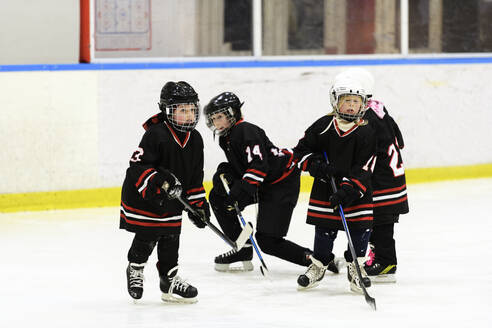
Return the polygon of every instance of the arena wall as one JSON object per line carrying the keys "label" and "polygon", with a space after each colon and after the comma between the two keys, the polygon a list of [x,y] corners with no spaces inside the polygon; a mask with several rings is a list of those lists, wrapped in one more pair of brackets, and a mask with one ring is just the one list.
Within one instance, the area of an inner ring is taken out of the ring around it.
{"label": "arena wall", "polygon": [[[72,70],[0,70],[0,105],[3,113],[0,128],[4,156],[0,166],[3,178],[0,187],[0,211],[26,208],[22,201],[35,194],[40,199],[50,194],[56,199],[50,208],[61,206],[60,192],[88,190],[93,194],[97,191],[107,196],[111,204],[115,203],[131,155],[138,145],[143,132],[142,123],[149,117],[158,112],[157,104],[161,87],[167,80],[184,80],[193,85],[199,94],[202,107],[212,97],[223,91],[233,91],[245,102],[243,109],[245,119],[263,127],[275,145],[282,147],[294,147],[304,131],[314,120],[330,111],[328,91],[335,75],[346,67],[339,66],[257,67],[165,69],[79,69],[88,65]],[[403,132],[406,144],[403,154],[410,182],[431,181],[437,179],[471,177],[492,175],[492,144],[489,137],[490,118],[488,100],[490,90],[489,77],[492,73],[492,63],[468,64],[373,65],[364,67],[374,75],[376,82],[374,93],[376,99],[383,101]],[[218,163],[225,159],[201,117],[198,127],[205,141],[205,180],[209,182]]]}

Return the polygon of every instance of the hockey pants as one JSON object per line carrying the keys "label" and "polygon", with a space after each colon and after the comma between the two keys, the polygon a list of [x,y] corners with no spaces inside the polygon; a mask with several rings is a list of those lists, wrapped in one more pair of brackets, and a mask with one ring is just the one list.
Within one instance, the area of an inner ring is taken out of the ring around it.
{"label": "hockey pants", "polygon": [[[257,217],[257,231],[255,235],[259,248],[265,253],[299,265],[308,266],[311,262],[306,257],[306,253],[311,253],[310,250],[292,242],[284,238],[290,223],[290,217],[282,223],[282,218],[278,219],[272,216],[264,217]],[[227,208],[227,203],[225,199],[226,195],[218,194],[213,188],[210,193],[209,200],[213,211],[224,233],[233,240],[237,239],[240,233],[242,228],[236,213],[234,209],[231,210]],[[263,231],[262,228],[266,230],[269,231]]]}

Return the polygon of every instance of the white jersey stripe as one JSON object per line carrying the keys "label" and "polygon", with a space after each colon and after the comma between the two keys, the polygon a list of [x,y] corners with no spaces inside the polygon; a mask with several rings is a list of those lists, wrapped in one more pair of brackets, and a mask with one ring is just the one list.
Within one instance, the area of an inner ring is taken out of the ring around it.
{"label": "white jersey stripe", "polygon": [[303,157],[302,158],[298,163],[298,168],[302,168],[302,164],[308,157],[312,155],[312,153],[310,153],[308,154]]}
{"label": "white jersey stripe", "polygon": [[177,216],[161,218],[149,217],[144,215],[140,215],[132,213],[126,212],[124,208],[121,206],[120,208],[123,213],[124,213],[126,217],[135,219],[140,220],[149,220],[162,222],[178,220],[181,220],[181,216]]}
{"label": "white jersey stripe", "polygon": [[[345,217],[349,217],[348,218],[357,216],[369,214],[371,215],[373,214],[373,210],[362,210],[364,211],[360,211],[349,213],[345,213]],[[326,207],[321,207],[309,205],[308,208],[309,209],[314,210],[320,212],[334,213],[334,210],[331,208]]]}
{"label": "white jersey stripe", "polygon": [[325,212],[332,213],[334,212],[332,208],[328,208],[309,205],[308,208],[309,209],[321,212]]}
{"label": "white jersey stripe", "polygon": [[407,191],[405,190],[397,194],[384,195],[382,196],[373,197],[373,201],[378,201],[382,200],[398,198],[407,194]]}
{"label": "white jersey stripe", "polygon": [[373,215],[373,211],[371,210],[364,210],[366,211],[362,211],[354,212],[349,214],[345,214],[345,217],[349,218],[362,215]]}
{"label": "white jersey stripe", "polygon": [[153,175],[157,174],[157,171],[155,171],[149,175],[144,181],[143,185],[138,189],[138,192],[141,193],[147,186],[149,180]]}
{"label": "white jersey stripe", "polygon": [[205,198],[206,194],[205,192],[202,193],[194,195],[188,196],[188,200],[198,199],[201,198]]}
{"label": "white jersey stripe", "polygon": [[243,175],[243,179],[247,177],[249,177],[260,182],[263,182],[264,180],[264,178],[256,176],[256,175],[249,173],[247,173]]}

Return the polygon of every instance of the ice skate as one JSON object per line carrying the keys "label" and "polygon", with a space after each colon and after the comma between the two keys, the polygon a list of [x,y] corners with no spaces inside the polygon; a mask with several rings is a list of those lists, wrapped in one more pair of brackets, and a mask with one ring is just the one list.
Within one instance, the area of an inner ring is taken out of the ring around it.
{"label": "ice skate", "polygon": [[143,283],[144,277],[143,272],[145,264],[129,263],[126,270],[127,280],[127,287],[129,295],[134,299],[141,299],[143,292]]}
{"label": "ice skate", "polygon": [[324,266],[322,262],[319,261],[312,256],[311,257],[312,264],[308,268],[305,274],[299,276],[297,281],[298,283],[298,290],[302,290],[312,288],[318,285],[323,278],[328,266]]}
{"label": "ice skate", "polygon": [[177,274],[178,266],[173,268],[165,275],[160,276],[160,289],[162,292],[161,299],[166,302],[183,303],[194,303],[198,301],[197,296],[198,292],[196,288],[180,278]]}
{"label": "ice skate", "polygon": [[[347,277],[350,283],[350,290],[354,292],[362,294],[363,293],[355,265],[352,261],[351,263],[347,263]],[[371,280],[367,277],[367,273],[365,271],[363,264],[366,259],[365,257],[356,258],[361,271],[362,279],[365,287],[367,288],[371,286]]]}
{"label": "ice skate", "polygon": [[225,253],[221,254],[215,258],[215,270],[221,272],[229,272],[252,271],[254,267],[251,261],[253,256],[253,250],[251,244],[246,244],[244,247],[237,251],[233,249]]}
{"label": "ice skate", "polygon": [[375,283],[396,283],[396,271],[397,267],[396,264],[385,265],[377,262],[373,262],[372,266],[365,266],[365,270],[371,281]]}
{"label": "ice skate", "polygon": [[[335,274],[338,274],[339,272],[339,265],[336,261],[336,258],[328,263],[327,270]],[[305,266],[308,266],[312,264],[312,260],[311,259],[313,252],[311,251],[306,251],[305,253],[306,257]]]}
{"label": "ice skate", "polygon": [[339,268],[337,263],[334,259],[328,263],[327,270],[335,274],[339,274]]}

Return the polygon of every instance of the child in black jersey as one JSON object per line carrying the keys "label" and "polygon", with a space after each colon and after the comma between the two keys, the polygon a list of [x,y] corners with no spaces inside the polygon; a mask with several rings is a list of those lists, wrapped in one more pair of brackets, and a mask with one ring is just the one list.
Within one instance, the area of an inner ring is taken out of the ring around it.
{"label": "child in black jersey", "polygon": [[[210,193],[210,203],[217,219],[225,234],[232,239],[236,239],[240,234],[241,228],[233,206],[235,201],[241,210],[251,204],[258,203],[257,230],[255,236],[261,250],[267,254],[275,256],[290,262],[305,266],[310,265],[309,255],[312,251],[283,238],[287,235],[293,211],[298,199],[300,183],[300,170],[292,164],[292,151],[274,146],[260,127],[243,120],[241,110],[242,103],[234,93],[224,92],[210,100],[204,109],[208,126],[219,138],[219,144],[225,154],[228,161],[220,164],[213,178],[213,188]],[[237,252],[233,250],[215,257],[215,267],[218,271],[241,270],[252,270],[252,244],[248,244]],[[230,184],[230,198],[226,193],[220,178],[223,173]],[[242,261],[242,267],[233,268],[229,265]]]}
{"label": "child in black jersey", "polygon": [[[198,95],[187,82],[167,82],[161,90],[159,106],[162,112],[150,118],[143,126],[146,131],[137,149],[131,158],[122,189],[120,216],[120,228],[135,233],[133,241],[128,253],[127,284],[129,295],[135,299],[141,298],[143,291],[143,269],[156,244],[158,259],[157,267],[159,274],[163,301],[180,302],[196,302],[197,289],[177,276],[178,266],[178,254],[183,206],[176,198],[182,194],[201,216],[196,216],[192,213],[187,213],[190,220],[199,228],[205,227],[205,220],[209,219],[210,213],[203,186],[203,169],[204,161],[202,136],[195,128],[199,117]],[[164,184],[168,186],[167,190],[162,189]]]}
{"label": "child in black jersey", "polygon": [[[356,264],[363,269],[363,259],[366,251],[373,219],[371,181],[371,172],[375,159],[375,140],[374,131],[362,118],[366,108],[366,95],[362,87],[355,81],[348,80],[336,81],[330,91],[330,98],[333,112],[320,118],[307,129],[304,136],[294,149],[294,156],[300,169],[307,171],[315,178],[310,197],[306,223],[315,225],[314,252],[311,258],[312,262],[305,274],[299,276],[298,283],[300,289],[315,287],[323,277],[328,265],[334,258],[332,249],[339,230],[344,230],[337,206],[342,205],[358,259],[353,259],[349,250],[345,251],[344,256],[348,264],[347,272],[351,290],[361,292],[361,285],[356,272]],[[334,177],[337,188],[336,192],[331,188],[330,177]],[[370,281],[367,277],[363,277],[365,287],[369,287]]]}
{"label": "child in black jersey", "polygon": [[409,213],[406,184],[405,171],[402,158],[401,150],[404,146],[403,136],[396,122],[389,114],[383,103],[373,98],[374,77],[366,70],[358,67],[348,69],[336,76],[340,78],[352,78],[361,82],[368,94],[368,108],[364,116],[376,133],[377,145],[377,159],[372,176],[374,221],[370,239],[371,250],[369,254],[370,259],[366,262],[365,269],[372,282],[396,282],[396,277],[397,260],[394,235],[394,224],[398,222],[401,214]]}

